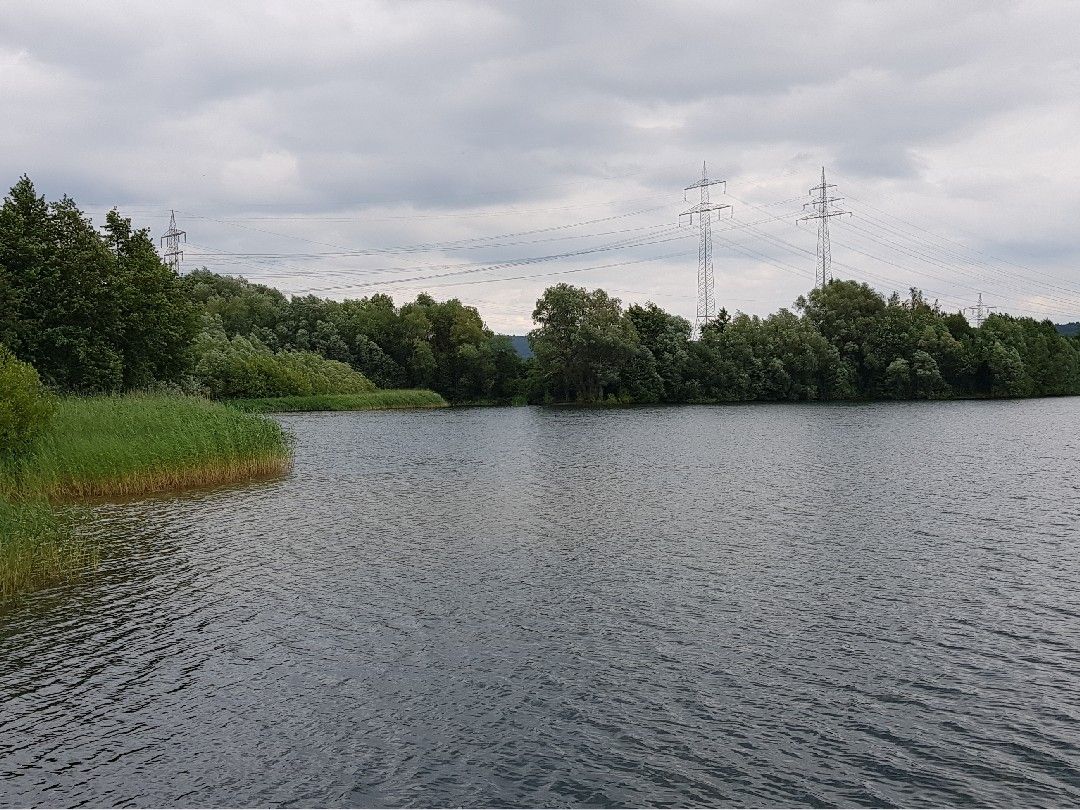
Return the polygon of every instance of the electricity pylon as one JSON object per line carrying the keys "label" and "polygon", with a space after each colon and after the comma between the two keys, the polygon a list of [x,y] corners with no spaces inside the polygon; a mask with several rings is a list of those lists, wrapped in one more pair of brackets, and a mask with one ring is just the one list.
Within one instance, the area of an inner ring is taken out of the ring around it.
{"label": "electricity pylon", "polygon": [[697,279],[697,308],[694,326],[694,336],[700,336],[701,327],[717,318],[713,274],[713,257],[711,226],[711,215],[715,210],[718,219],[720,210],[732,208],[727,204],[711,203],[709,188],[714,185],[724,185],[726,191],[726,180],[708,180],[706,165],[703,161],[702,180],[684,189],[684,200],[688,202],[687,193],[693,189],[700,189],[700,202],[679,215],[680,222],[684,216],[689,218],[689,225],[693,223],[694,215],[698,217],[700,230],[698,274]]}
{"label": "electricity pylon", "polygon": [[797,222],[809,220],[818,220],[817,266],[815,273],[815,287],[823,286],[832,278],[831,267],[831,247],[829,229],[829,218],[852,214],[848,211],[834,210],[830,207],[835,203],[840,202],[842,198],[829,196],[829,189],[836,188],[835,184],[827,184],[824,167],[822,167],[821,183],[810,190],[811,202],[805,203],[804,208],[812,207],[814,212],[798,218]]}
{"label": "electricity pylon", "polygon": [[176,226],[175,211],[171,211],[169,228],[160,240],[164,250],[164,263],[179,275],[180,265],[183,258],[183,252],[180,248],[181,240],[186,244],[186,231],[178,230]]}
{"label": "electricity pylon", "polygon": [[965,313],[969,311],[973,313],[975,324],[977,328],[981,327],[986,318],[993,310],[998,309],[998,306],[989,306],[983,304],[982,293],[978,294],[978,303],[973,306],[964,308]]}

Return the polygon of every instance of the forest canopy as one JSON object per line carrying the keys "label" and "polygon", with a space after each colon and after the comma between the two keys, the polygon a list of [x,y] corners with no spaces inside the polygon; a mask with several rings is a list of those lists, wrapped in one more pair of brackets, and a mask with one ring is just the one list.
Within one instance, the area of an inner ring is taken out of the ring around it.
{"label": "forest canopy", "polygon": [[1049,396],[1080,393],[1080,338],[1063,336],[1051,322],[994,313],[976,329],[959,313],[947,313],[916,290],[887,298],[863,282],[835,280],[800,297],[792,307],[763,318],[724,310],[692,340],[690,322],[651,303],[625,306],[605,292],[562,284],[547,289],[536,304],[529,341],[534,356],[523,360],[509,338],[487,328],[477,310],[456,299],[437,301],[425,293],[400,306],[385,294],[340,301],[308,296],[287,296],[273,288],[199,269],[182,277],[163,264],[147,231],[136,229],[116,211],[110,211],[100,232],[69,198],[49,203],[22,177],[0,206],[0,345],[36,369],[46,387],[58,392],[91,393],[168,387],[218,398],[357,393],[379,388],[430,388],[452,402],[665,403]]}

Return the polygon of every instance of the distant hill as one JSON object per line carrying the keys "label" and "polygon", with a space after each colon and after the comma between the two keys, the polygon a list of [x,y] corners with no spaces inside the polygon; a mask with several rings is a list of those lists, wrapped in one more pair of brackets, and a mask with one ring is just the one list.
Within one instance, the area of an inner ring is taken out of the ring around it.
{"label": "distant hill", "polygon": [[1057,324],[1056,328],[1059,333],[1066,336],[1074,336],[1080,334],[1080,322],[1073,322],[1065,324]]}
{"label": "distant hill", "polygon": [[[532,357],[533,353],[526,336],[520,335],[510,335],[509,337],[515,349],[521,358],[527,359]],[[1080,323],[1076,325],[1080,328]]]}

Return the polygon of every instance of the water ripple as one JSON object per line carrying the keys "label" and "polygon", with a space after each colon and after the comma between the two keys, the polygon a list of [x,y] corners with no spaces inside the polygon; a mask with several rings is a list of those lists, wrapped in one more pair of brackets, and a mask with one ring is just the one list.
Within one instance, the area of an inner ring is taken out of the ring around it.
{"label": "water ripple", "polygon": [[525,409],[282,416],[298,437],[295,470],[281,481],[97,506],[92,530],[105,543],[105,560],[91,581],[37,595],[0,615],[0,805],[23,805],[924,806],[939,805],[1048,806],[1080,804],[1080,622],[1076,423],[1079,399],[1028,402],[799,407],[773,406],[592,411]]}

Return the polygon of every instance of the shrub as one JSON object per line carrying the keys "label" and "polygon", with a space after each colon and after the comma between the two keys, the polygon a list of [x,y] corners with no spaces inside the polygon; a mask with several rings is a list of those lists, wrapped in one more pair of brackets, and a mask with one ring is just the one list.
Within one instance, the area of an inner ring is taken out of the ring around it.
{"label": "shrub", "polygon": [[17,360],[6,348],[0,347],[0,456],[16,456],[25,453],[44,429],[52,414],[53,407],[51,399],[45,390],[35,369],[28,364]]}
{"label": "shrub", "polygon": [[343,363],[326,359],[317,354],[304,351],[272,351],[256,338],[235,337],[228,339],[218,325],[213,324],[200,335],[195,345],[195,378],[204,391],[214,398],[247,398],[333,394],[355,394],[373,391],[376,387],[365,376]]}

